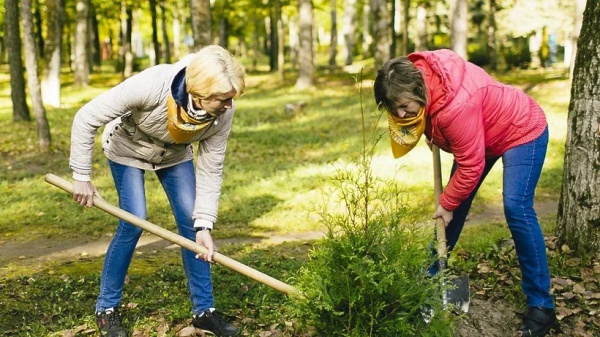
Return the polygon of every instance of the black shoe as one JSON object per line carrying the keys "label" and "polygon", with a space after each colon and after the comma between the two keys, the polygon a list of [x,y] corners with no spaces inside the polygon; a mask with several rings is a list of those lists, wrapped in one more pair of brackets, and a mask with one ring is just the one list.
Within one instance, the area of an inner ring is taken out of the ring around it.
{"label": "black shoe", "polygon": [[528,337],[540,337],[544,336],[549,332],[554,329],[558,330],[558,323],[554,309],[539,307],[530,307],[523,317],[523,321],[521,325],[518,329],[519,336]]}
{"label": "black shoe", "polygon": [[110,337],[127,337],[128,335],[122,324],[121,318],[118,311],[115,307],[114,309],[110,309],[104,310],[96,314],[96,323],[100,332],[101,336]]}
{"label": "black shoe", "polygon": [[226,321],[221,317],[217,311],[206,310],[200,315],[194,315],[192,323],[195,328],[199,328],[205,332],[211,333],[219,337],[228,337],[237,335],[238,331],[238,328]]}

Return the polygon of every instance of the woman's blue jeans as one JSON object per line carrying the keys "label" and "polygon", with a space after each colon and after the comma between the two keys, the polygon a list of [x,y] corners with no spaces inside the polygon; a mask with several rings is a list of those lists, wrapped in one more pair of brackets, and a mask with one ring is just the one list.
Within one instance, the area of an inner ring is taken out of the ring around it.
{"label": "woman's blue jeans", "polygon": [[[143,230],[120,219],[117,229],[106,253],[101,277],[100,292],[96,305],[96,311],[117,307],[121,300],[125,278],[137,243]],[[179,234],[188,239],[195,241],[195,233],[192,216],[195,202],[195,177],[193,160],[191,160],[174,166],[158,170],[155,172],[168,198],[178,229]],[[118,194],[120,208],[143,219],[147,217],[144,175],[144,170],[116,163],[108,160]],[[195,257],[196,253],[186,249],[181,249],[183,265],[192,304],[192,312],[196,315],[213,306],[213,293],[210,264]]]}
{"label": "woman's blue jeans", "polygon": [[[505,216],[514,242],[522,277],[522,289],[527,298],[527,305],[553,308],[554,304],[550,291],[550,277],[543,234],[535,212],[533,208],[535,189],[540,176],[546,153],[548,141],[548,128],[540,137],[528,143],[511,148],[502,155],[503,171],[503,203]],[[449,250],[455,247],[465,222],[473,200],[481,184],[494,165],[498,158],[487,159],[483,174],[477,186],[470,196],[453,211],[453,218],[446,228],[447,243]],[[429,271],[434,274],[437,272],[437,264]],[[451,175],[456,171],[456,163],[453,164]]]}

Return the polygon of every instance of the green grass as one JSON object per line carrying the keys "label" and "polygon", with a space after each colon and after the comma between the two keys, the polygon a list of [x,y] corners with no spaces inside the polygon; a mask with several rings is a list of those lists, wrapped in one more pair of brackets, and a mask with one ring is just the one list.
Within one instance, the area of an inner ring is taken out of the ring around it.
{"label": "green grass", "polygon": [[[256,237],[324,229],[312,211],[325,200],[322,194],[330,188],[335,166],[347,164],[362,146],[361,125],[361,92],[353,74],[337,69],[319,69],[316,89],[299,91],[294,88],[294,73],[288,73],[282,83],[276,75],[255,70],[250,73],[247,93],[237,101],[237,111],[227,153],[219,217],[214,236],[220,239],[231,237]],[[104,71],[93,76],[91,86],[83,91],[67,84],[63,88],[63,106],[59,109],[47,109],[54,144],[48,153],[39,153],[36,147],[36,123],[13,123],[8,79],[6,75],[0,76],[0,242],[31,242],[44,238],[57,241],[90,240],[106,236],[114,230],[115,218],[97,209],[85,209],[74,203],[67,194],[44,182],[44,174],[51,173],[70,179],[68,163],[70,125],[74,114],[81,105],[120,80],[119,76]],[[66,329],[78,330],[79,335],[89,335],[94,327],[92,312],[103,258],[80,258],[73,261],[52,261],[40,264],[12,262],[0,267],[0,333],[18,336],[61,336]],[[123,301],[127,324],[154,337],[159,326],[165,325],[170,337],[181,324],[189,324],[189,309],[178,249],[137,254],[132,265]],[[287,336],[301,336],[291,318],[287,317],[284,296],[223,267],[214,267],[215,291],[219,307],[232,316],[252,335],[268,330],[273,324]],[[538,200],[557,200],[561,186],[566,124],[570,87],[564,72],[533,73],[523,71],[502,75],[502,80],[524,87],[545,108],[550,126],[550,146],[537,194]],[[396,177],[408,192],[410,208],[427,223],[433,208],[433,195],[431,153],[423,141],[401,160],[393,160],[386,136],[378,144],[373,162],[374,172],[383,177]],[[220,251],[285,282],[289,281],[306,259],[310,243],[296,242],[272,246],[257,246],[241,243],[223,247]],[[466,227],[459,246],[474,256],[483,253],[508,234],[508,229],[502,223]],[[149,221],[170,229],[175,228],[164,193],[152,174],[148,174],[147,186]],[[501,203],[501,165],[497,165],[486,180],[473,206],[473,212],[481,212],[486,205]],[[116,196],[105,159],[98,144],[94,154],[94,182],[103,198],[116,205]],[[374,119],[370,112],[375,111],[370,84],[372,64],[365,60],[362,103],[370,124]],[[285,104],[304,101],[308,104],[300,114],[290,115],[284,111]],[[442,154],[443,174],[449,171],[451,156]],[[546,232],[554,231],[554,221],[544,221]],[[388,127],[381,123],[377,130],[383,135]],[[2,66],[0,74],[8,74],[6,66]],[[70,83],[69,75],[65,73],[65,83]],[[464,265],[467,271],[474,265]]]}

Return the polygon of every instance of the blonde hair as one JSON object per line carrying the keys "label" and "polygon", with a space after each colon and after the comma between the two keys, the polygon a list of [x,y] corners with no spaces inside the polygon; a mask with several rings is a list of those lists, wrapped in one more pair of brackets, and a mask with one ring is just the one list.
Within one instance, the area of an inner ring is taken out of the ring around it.
{"label": "blonde hair", "polygon": [[423,77],[419,69],[406,57],[399,57],[388,61],[379,69],[374,82],[374,94],[376,103],[379,109],[385,109],[390,112],[394,113],[396,103],[402,98],[406,98],[414,100],[418,102],[423,106],[427,105],[428,101],[427,92]]}
{"label": "blonde hair", "polygon": [[245,92],[245,71],[243,67],[233,56],[229,51],[217,45],[210,45],[204,47],[194,54],[186,69],[186,87],[189,94],[200,99],[206,99],[212,96],[228,93],[235,89],[237,98]]}

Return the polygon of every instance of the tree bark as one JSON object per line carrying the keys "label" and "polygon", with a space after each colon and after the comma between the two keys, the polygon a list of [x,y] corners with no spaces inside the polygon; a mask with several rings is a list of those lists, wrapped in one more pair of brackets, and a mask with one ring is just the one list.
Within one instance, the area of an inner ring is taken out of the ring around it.
{"label": "tree bark", "polygon": [[180,2],[181,1],[177,0],[172,3],[173,19],[172,27],[173,31],[173,58],[177,61],[180,57],[180,51],[181,29],[181,19],[180,6]]}
{"label": "tree bark", "polygon": [[587,1],[582,26],[577,45],[577,52],[573,74],[573,80],[569,110],[562,189],[558,207],[557,230],[557,236],[561,242],[566,244],[574,251],[583,256],[598,257],[600,253],[600,103],[598,99],[600,95],[600,73],[598,65],[600,61],[600,7],[599,1]]}
{"label": "tree bark", "polygon": [[314,86],[314,76],[315,68],[313,56],[313,20],[314,10],[312,0],[299,0],[299,51],[298,55],[299,61],[298,78],[295,86],[299,89],[303,89]]}
{"label": "tree bark", "polygon": [[210,0],[190,0],[190,6],[191,20],[194,43],[194,50],[197,51],[202,47],[213,43],[212,24],[212,14],[210,4]]}
{"label": "tree bark", "polygon": [[6,37],[8,59],[10,75],[11,92],[11,96],[13,108],[13,121],[30,121],[31,118],[26,99],[24,72],[21,50],[21,44],[19,19],[18,0],[5,0],[4,4],[5,8],[5,21]]}
{"label": "tree bark", "polygon": [[355,24],[356,16],[356,0],[345,0],[344,10],[343,27],[344,45],[345,65],[351,65],[353,62],[354,51],[355,41],[355,32],[356,28]]}
{"label": "tree bark", "polygon": [[329,66],[336,66],[337,46],[337,0],[331,0],[330,4],[331,8],[330,10],[331,24],[330,44],[329,57]]}
{"label": "tree bark", "polygon": [[74,57],[74,85],[81,88],[89,86],[89,69],[88,46],[88,14],[90,5],[89,0],[77,0],[76,9],[76,24],[74,43],[75,54]]}
{"label": "tree bark", "polygon": [[451,49],[464,59],[467,60],[467,34],[468,22],[467,9],[468,7],[467,0],[451,0],[450,10],[451,16],[450,18],[451,30],[450,34],[451,38]]}
{"label": "tree bark", "polygon": [[152,31],[151,35],[153,47],[154,55],[152,65],[156,65],[156,64],[160,63],[161,55],[161,49],[160,44],[158,40],[158,32],[156,4],[156,0],[149,0],[149,6],[151,17],[151,27]]}
{"label": "tree bark", "polygon": [[391,43],[390,38],[389,24],[390,18],[390,14],[388,9],[386,0],[370,0],[373,19],[373,35],[375,43],[375,69],[377,69],[390,59],[390,52],[389,47]]}
{"label": "tree bark", "polygon": [[[162,37],[164,48],[164,54],[163,58],[165,63],[171,63],[171,49],[170,42],[167,31],[167,24],[166,19],[167,13],[165,3],[165,1],[161,0],[159,5],[161,10],[161,25]],[[172,20],[175,21],[175,19]]]}
{"label": "tree bark", "polygon": [[121,20],[120,51],[121,61],[123,65],[123,78],[127,78],[133,75],[133,63],[132,40],[132,24],[133,18],[132,9],[130,5],[128,5],[126,0],[121,0]]}
{"label": "tree bark", "polygon": [[362,53],[363,59],[369,58],[371,55],[371,46],[373,42],[372,29],[371,31],[372,22],[370,12],[371,14],[370,0],[365,0],[363,5],[362,26],[363,33],[362,46]]}
{"label": "tree bark", "polygon": [[31,0],[22,0],[21,7],[24,47],[28,80],[28,84],[29,92],[32,104],[37,127],[38,145],[40,151],[45,152],[49,149],[51,142],[50,131],[48,121],[46,117],[46,111],[43,104],[41,92],[41,87],[38,74],[38,70],[35,35],[33,24],[32,5]]}
{"label": "tree bark", "polygon": [[102,62],[101,55],[101,44],[99,35],[98,20],[95,5],[90,2],[89,12],[88,17],[88,27],[89,33],[88,46],[88,59],[90,60],[89,65],[90,72],[93,71],[93,66],[100,67]]}
{"label": "tree bark", "polygon": [[408,31],[410,16],[410,0],[404,0],[403,2],[403,6],[402,11],[403,9],[402,31],[403,40],[402,49],[402,54],[407,56],[408,52],[408,44],[409,38]]}
{"label": "tree bark", "polygon": [[277,47],[278,45],[277,52],[277,63],[278,79],[283,81],[285,76],[285,67],[284,69],[285,61],[284,55],[285,51],[285,31],[284,27],[283,22],[281,7],[281,1],[277,0],[278,5],[277,8],[277,12],[276,16],[277,20]]}
{"label": "tree bark", "polygon": [[427,9],[425,3],[420,3],[417,8],[417,11],[415,20],[417,31],[417,38],[415,41],[415,51],[423,51],[427,50]]}
{"label": "tree bark", "polygon": [[270,71],[278,71],[278,64],[277,60],[278,54],[278,27],[277,23],[281,14],[280,1],[278,0],[271,0],[270,2],[271,4],[269,12],[269,28],[270,26],[269,37],[270,44],[269,53],[269,61]]}
{"label": "tree bark", "polygon": [[495,18],[497,7],[496,0],[489,0],[488,26],[487,42],[488,54],[490,61],[490,69],[496,71],[498,62],[497,57],[497,45],[496,32],[497,30]]}
{"label": "tree bark", "polygon": [[45,41],[45,61],[43,67],[42,94],[42,98],[46,105],[58,108],[61,103],[61,90],[60,73],[61,61],[62,39],[64,24],[64,4],[63,0],[47,0],[46,3],[48,16],[47,27],[47,37]]}

